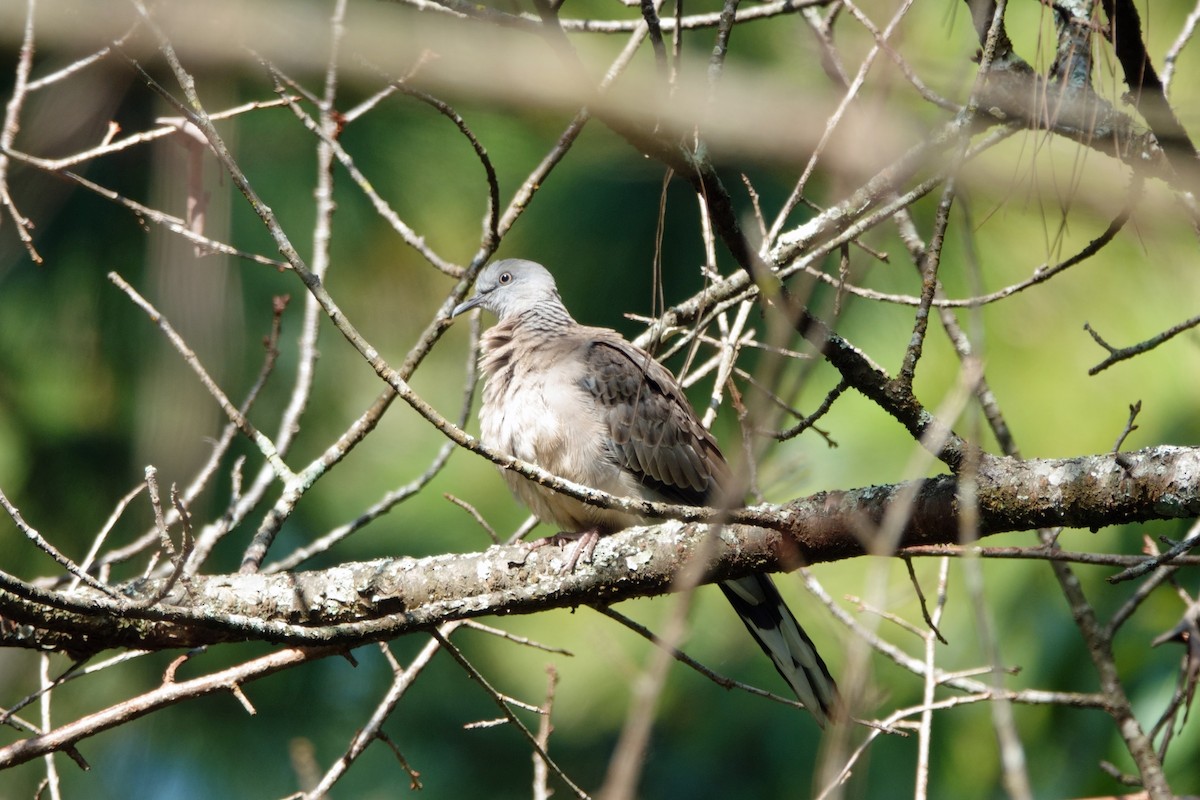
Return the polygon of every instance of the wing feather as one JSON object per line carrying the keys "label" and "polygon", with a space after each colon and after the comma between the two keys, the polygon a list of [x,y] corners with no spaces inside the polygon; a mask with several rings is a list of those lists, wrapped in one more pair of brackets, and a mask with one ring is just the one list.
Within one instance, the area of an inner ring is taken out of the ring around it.
{"label": "wing feather", "polygon": [[582,385],[592,396],[608,429],[610,451],[621,466],[630,471],[651,493],[670,501],[701,505],[715,501],[718,489],[727,481],[728,468],[711,434],[704,429],[674,376],[646,352],[604,329],[590,329],[597,334],[586,351]]}

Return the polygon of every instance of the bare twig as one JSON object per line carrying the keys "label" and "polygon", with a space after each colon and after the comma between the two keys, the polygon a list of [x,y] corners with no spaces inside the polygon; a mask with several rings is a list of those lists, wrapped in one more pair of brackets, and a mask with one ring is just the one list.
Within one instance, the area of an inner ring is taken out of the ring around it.
{"label": "bare twig", "polygon": [[0,490],[0,504],[21,533],[37,547],[48,554],[76,579],[110,597],[118,597],[113,589],[95,579],[56,548],[23,519],[19,511]]}
{"label": "bare twig", "polygon": [[568,786],[578,798],[587,798],[588,794],[566,775],[549,755],[537,738],[512,711],[510,707],[477,669],[469,662],[458,648],[439,632],[435,632],[434,637],[465,671],[474,682],[478,683],[500,708],[505,718],[518,729],[530,744],[537,756],[541,758],[551,771]]}
{"label": "bare twig", "polygon": [[1085,323],[1084,328],[1092,337],[1095,342],[1108,351],[1109,356],[1099,363],[1088,370],[1088,375],[1095,375],[1114,364],[1149,351],[1179,334],[1200,324],[1200,314],[1182,322],[1153,337],[1137,344],[1128,347],[1118,348],[1108,344],[1090,324]]}
{"label": "bare twig", "polygon": [[1125,441],[1132,432],[1139,428],[1135,423],[1136,418],[1141,410],[1141,401],[1139,400],[1129,406],[1129,416],[1124,428],[1113,445],[1112,452],[1115,453],[1119,452]]}
{"label": "bare twig", "polygon": [[286,648],[226,669],[187,681],[165,683],[159,687],[46,732],[0,748],[0,770],[52,752],[60,751],[84,739],[139,718],[165,707],[185,700],[218,692],[231,691],[233,686],[247,683],[299,664],[317,660],[340,652],[339,648]]}
{"label": "bare twig", "polygon": [[[547,685],[546,694],[539,711],[540,716],[537,734],[537,740],[543,751],[548,751],[549,745],[549,738],[553,730],[551,716],[558,680],[557,670],[551,665],[546,667],[547,677]],[[549,773],[547,762],[535,752],[533,756],[533,800],[549,800],[552,793],[548,785],[548,777]]]}
{"label": "bare twig", "polygon": [[273,442],[253,426],[239,410],[234,406],[201,364],[197,356],[166,318],[119,275],[111,271],[108,276],[110,281],[129,296],[132,301],[145,311],[200,379],[202,383],[222,408],[230,420],[249,439],[257,445],[260,451],[273,468],[277,477],[284,481],[294,480],[295,476],[282,460]]}
{"label": "bare twig", "polygon": [[[431,638],[405,669],[394,669],[392,682],[387,692],[377,705],[369,720],[357,733],[345,752],[328,769],[313,789],[304,796],[314,798],[324,798],[352,764],[374,740],[382,738],[382,726],[390,716],[401,699],[442,647],[442,642],[457,629],[460,623],[449,623],[438,628],[438,634]],[[414,781],[413,772],[402,759],[402,764]],[[380,644],[381,648],[387,653],[387,645]]]}
{"label": "bare twig", "polygon": [[1140,577],[1165,565],[1174,565],[1179,566],[1188,565],[1189,561],[1180,557],[1200,544],[1200,524],[1193,526],[1187,535],[1180,541],[1158,556],[1147,558],[1139,558],[1136,564],[1108,578],[1109,583],[1117,583]]}
{"label": "bare twig", "polygon": [[707,667],[676,647],[668,646],[665,641],[644,626],[609,606],[596,607],[598,612],[613,619],[630,630],[670,653],[674,658],[723,688],[734,688],[776,702],[798,708],[804,707],[796,701],[783,697],[749,684],[730,678]]}
{"label": "bare twig", "polygon": [[[7,211],[13,221],[18,235],[30,257],[36,264],[43,261],[34,245],[30,231],[34,224],[19,212],[10,194],[8,184],[8,154],[20,125],[20,115],[29,89],[28,82],[34,51],[34,25],[36,0],[27,0],[22,42],[15,72],[12,93],[6,105],[3,123],[0,127],[0,212]],[[53,791],[58,791],[56,782]]]}

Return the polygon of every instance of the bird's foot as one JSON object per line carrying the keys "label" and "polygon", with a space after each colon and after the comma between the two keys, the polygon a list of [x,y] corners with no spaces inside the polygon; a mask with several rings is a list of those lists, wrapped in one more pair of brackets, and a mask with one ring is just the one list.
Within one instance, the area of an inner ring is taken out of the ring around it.
{"label": "bird's foot", "polygon": [[560,572],[568,573],[572,572],[581,560],[587,563],[591,563],[594,550],[601,536],[599,529],[594,529],[578,532],[569,532],[561,531],[554,535],[542,538],[529,543],[521,563],[515,561],[514,565],[524,564],[529,554],[535,550],[547,546],[554,546],[566,548],[566,562]]}

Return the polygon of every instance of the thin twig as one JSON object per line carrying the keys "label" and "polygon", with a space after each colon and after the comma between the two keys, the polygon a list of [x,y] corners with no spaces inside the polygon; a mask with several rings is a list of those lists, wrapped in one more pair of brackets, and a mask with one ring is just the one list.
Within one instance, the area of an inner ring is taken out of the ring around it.
{"label": "thin twig", "polygon": [[669,653],[674,658],[723,688],[727,689],[734,688],[781,704],[803,709],[803,705],[792,699],[786,698],[755,686],[738,681],[715,671],[696,660],[680,649],[670,646],[651,630],[609,606],[594,607],[600,613],[611,618]]}
{"label": "thin twig", "polygon": [[[547,687],[545,696],[539,711],[539,724],[536,738],[543,751],[549,751],[549,738],[553,729],[551,718],[558,680],[557,670],[551,664],[546,667],[547,677]],[[549,800],[552,793],[548,785],[549,770],[546,762],[535,751],[532,755],[533,763],[533,800]]]}
{"label": "thin twig", "polygon": [[464,626],[502,639],[549,653],[571,657],[575,654],[562,648],[552,646],[481,623],[476,620],[465,620]]}
{"label": "thin twig", "polygon": [[537,738],[513,712],[509,706],[478,670],[470,663],[458,648],[439,632],[435,631],[433,635],[469,676],[474,681],[480,685],[501,710],[505,718],[518,729],[530,744],[536,753],[546,764],[570,789],[578,797],[582,799],[589,798],[588,794],[567,776],[541,745]]}
{"label": "thin twig", "polygon": [[119,596],[112,588],[95,579],[56,548],[37,531],[24,520],[19,511],[0,489],[0,505],[12,520],[19,531],[37,547],[49,555],[73,576],[77,580],[106,595],[114,598]]}
{"label": "thin twig", "polygon": [[1136,563],[1121,572],[1106,578],[1109,583],[1114,584],[1137,578],[1166,565],[1183,566],[1200,564],[1200,557],[1188,558],[1180,557],[1200,544],[1200,522],[1192,527],[1183,539],[1158,556],[1150,557],[1136,557]]}
{"label": "thin twig", "polygon": [[1141,354],[1153,349],[1177,335],[1200,324],[1200,314],[1176,325],[1149,339],[1134,345],[1123,348],[1117,348],[1109,345],[1089,323],[1085,323],[1084,328],[1092,337],[1095,342],[1108,351],[1110,355],[1098,364],[1088,370],[1088,375],[1095,375],[1114,364]]}
{"label": "thin twig", "polygon": [[[27,0],[22,42],[16,66],[12,93],[6,105],[3,124],[0,128],[0,212],[7,211],[13,222],[19,238],[34,263],[42,263],[42,258],[35,247],[30,232],[34,224],[20,213],[9,192],[8,183],[8,155],[20,125],[20,116],[28,90],[28,80],[32,64],[34,49],[34,25],[36,0]],[[51,789],[57,793],[57,782]]]}
{"label": "thin twig", "polygon": [[231,402],[201,364],[197,356],[166,318],[119,275],[115,272],[110,272],[107,277],[150,317],[200,379],[202,383],[225,412],[230,421],[236,425],[246,437],[256,444],[263,455],[271,465],[279,479],[286,482],[294,480],[295,476],[282,460],[273,442],[255,428]]}
{"label": "thin twig", "polygon": [[64,750],[82,740],[184,700],[229,690],[234,684],[244,684],[299,664],[318,660],[341,652],[337,647],[306,647],[302,648],[285,648],[226,669],[187,681],[165,683],[161,686],[33,737],[21,740],[0,748],[0,769],[4,769],[50,753]]}
{"label": "thin twig", "polygon": [[[426,668],[446,640],[459,626],[459,622],[451,622],[440,627],[406,668],[393,671],[392,683],[377,705],[368,721],[356,734],[344,753],[332,764],[312,790],[304,796],[315,799],[326,797],[330,790],[346,772],[354,761],[363,753],[373,740],[380,738],[383,724],[387,721],[404,695]],[[380,644],[381,648],[387,653],[387,644]],[[414,774],[409,770],[410,777]]]}

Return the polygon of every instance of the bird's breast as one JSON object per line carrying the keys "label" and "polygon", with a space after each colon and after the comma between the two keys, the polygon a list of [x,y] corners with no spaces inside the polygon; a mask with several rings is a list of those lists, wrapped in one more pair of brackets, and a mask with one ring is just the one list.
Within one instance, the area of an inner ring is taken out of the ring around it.
{"label": "bird's breast", "polygon": [[[608,446],[610,434],[592,396],[581,388],[579,370],[570,368],[571,360],[553,352],[539,353],[531,350],[517,354],[486,350],[483,362],[486,380],[480,412],[481,438],[484,443],[571,481],[622,496],[637,494],[639,488],[617,465]],[[628,515],[588,506],[506,470],[503,474],[516,495],[542,521],[558,525],[563,530],[584,530],[595,526],[614,531],[636,522]]]}
{"label": "bird's breast", "polygon": [[480,414],[482,439],[488,444],[572,480],[583,481],[588,471],[587,466],[603,456],[598,428],[600,420],[593,403],[569,377],[556,370],[527,369],[515,363],[502,374],[489,377],[485,390]]}

